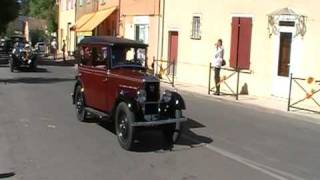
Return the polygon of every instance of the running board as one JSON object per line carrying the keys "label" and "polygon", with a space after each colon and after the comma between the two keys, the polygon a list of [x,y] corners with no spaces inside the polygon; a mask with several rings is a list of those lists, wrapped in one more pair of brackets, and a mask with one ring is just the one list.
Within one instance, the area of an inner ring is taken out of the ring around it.
{"label": "running board", "polygon": [[88,107],[85,108],[86,111],[95,115],[99,116],[99,118],[104,119],[105,118],[109,118],[110,116],[110,115],[101,111]]}

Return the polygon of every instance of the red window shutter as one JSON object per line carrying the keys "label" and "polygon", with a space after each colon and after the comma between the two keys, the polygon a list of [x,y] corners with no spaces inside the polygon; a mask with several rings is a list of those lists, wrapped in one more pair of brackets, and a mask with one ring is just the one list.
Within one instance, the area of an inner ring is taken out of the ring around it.
{"label": "red window shutter", "polygon": [[232,20],[232,25],[231,36],[231,40],[230,57],[230,67],[236,68],[237,64],[237,55],[238,35],[238,27],[240,23],[240,19],[237,17],[233,17]]}
{"label": "red window shutter", "polygon": [[[250,69],[250,54],[251,46],[252,26],[252,19],[250,18],[242,17],[240,18],[233,18],[232,23],[232,32],[231,45],[231,49],[230,66],[234,68],[237,68],[237,57],[238,59],[238,68],[241,69]],[[239,39],[239,44],[238,42]],[[239,52],[236,51],[238,50]]]}
{"label": "red window shutter", "polygon": [[250,69],[250,57],[251,45],[252,27],[252,19],[250,18],[240,18],[240,23],[239,44],[239,64],[238,64],[240,69]]}

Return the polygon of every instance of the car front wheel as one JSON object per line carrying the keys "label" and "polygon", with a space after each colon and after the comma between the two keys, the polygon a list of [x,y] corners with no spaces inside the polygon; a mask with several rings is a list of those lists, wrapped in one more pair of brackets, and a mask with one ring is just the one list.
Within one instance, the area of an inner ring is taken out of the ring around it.
{"label": "car front wheel", "polygon": [[122,102],[117,106],[115,118],[115,128],[118,141],[121,147],[127,150],[131,150],[133,149],[134,141],[135,129],[132,125],[132,121],[133,123],[135,121],[135,117],[134,113],[130,110],[126,103]]}
{"label": "car front wheel", "polygon": [[84,122],[86,121],[87,117],[87,113],[85,109],[86,108],[84,96],[81,90],[82,88],[81,86],[77,86],[76,88],[75,95],[75,104],[77,117],[79,121]]}

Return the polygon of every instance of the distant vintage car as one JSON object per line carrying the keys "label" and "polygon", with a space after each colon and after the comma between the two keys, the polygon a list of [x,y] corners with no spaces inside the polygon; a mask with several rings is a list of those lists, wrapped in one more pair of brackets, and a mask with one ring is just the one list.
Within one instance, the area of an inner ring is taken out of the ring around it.
{"label": "distant vintage car", "polygon": [[0,39],[0,60],[1,60],[0,62],[3,63],[3,61],[6,65],[8,62],[8,58],[9,60],[8,56],[8,52],[7,54],[5,39]]}
{"label": "distant vintage car", "polygon": [[29,68],[31,70],[36,70],[37,66],[37,56],[32,50],[32,49],[28,43],[24,42],[15,42],[11,55],[11,57],[9,61],[10,69],[11,72],[14,72],[14,70],[19,69],[23,67]]}
{"label": "distant vintage car", "polygon": [[37,54],[41,56],[45,56],[46,55],[47,47],[45,43],[46,42],[37,42],[35,45],[35,50]]}
{"label": "distant vintage car", "polygon": [[12,50],[12,41],[9,39],[2,38],[4,39],[0,39],[0,55],[1,63],[3,63],[8,64],[9,62],[9,57],[10,53]]}
{"label": "distant vintage car", "polygon": [[97,115],[103,119],[107,118],[114,123],[116,133],[119,143],[124,149],[129,150],[133,148],[135,136],[138,130],[149,129],[149,128],[162,130],[168,141],[172,144],[176,142],[180,134],[181,122],[186,121],[182,114],[182,110],[185,110],[185,103],[182,97],[178,93],[169,91],[160,92],[160,84],[159,79],[147,71],[147,45],[140,42],[126,39],[111,37],[86,37],[79,43],[76,58],[79,62],[78,69],[78,77],[74,87],[73,100],[76,108],[77,118],[81,121],[86,121],[89,115]]}

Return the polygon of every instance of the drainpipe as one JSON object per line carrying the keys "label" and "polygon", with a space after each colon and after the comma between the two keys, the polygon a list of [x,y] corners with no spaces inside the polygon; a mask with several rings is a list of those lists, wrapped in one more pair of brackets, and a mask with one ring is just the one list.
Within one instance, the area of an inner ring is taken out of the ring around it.
{"label": "drainpipe", "polygon": [[118,9],[119,7],[118,12],[118,21],[116,36],[120,36],[120,32],[121,18],[121,0],[119,0],[119,2]]}
{"label": "drainpipe", "polygon": [[160,13],[161,9],[161,0],[157,1],[159,2],[158,7],[158,12],[159,10],[158,15],[158,35],[157,40],[158,38],[157,43],[157,54],[156,59],[159,59],[159,52],[160,44],[159,46],[160,40],[160,35],[161,25],[160,21],[161,15]]}
{"label": "drainpipe", "polygon": [[161,43],[161,59],[163,59],[163,55],[164,43],[164,27],[165,13],[165,0],[163,0],[162,15],[162,28]]}
{"label": "drainpipe", "polygon": [[[73,25],[76,25],[78,12],[77,10],[78,10],[77,4],[78,6],[78,0],[75,0],[75,7],[74,5],[75,11],[75,21],[74,19],[75,24]],[[76,30],[78,29],[75,29],[74,32],[74,49],[73,49],[75,52],[77,45],[77,31]]]}

